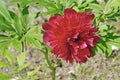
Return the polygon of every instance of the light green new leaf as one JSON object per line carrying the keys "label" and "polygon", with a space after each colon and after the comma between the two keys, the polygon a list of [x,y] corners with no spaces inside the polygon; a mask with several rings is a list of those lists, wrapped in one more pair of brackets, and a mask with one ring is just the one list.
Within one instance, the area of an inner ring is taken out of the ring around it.
{"label": "light green new leaf", "polygon": [[38,4],[39,2],[38,6],[41,10],[44,6],[45,8],[46,3],[47,4],[45,0],[38,0]]}
{"label": "light green new leaf", "polygon": [[99,10],[103,10],[103,7],[99,4],[90,3],[88,7],[89,8]]}
{"label": "light green new leaf", "polygon": [[120,48],[120,41],[119,43],[120,39],[114,39],[116,40],[111,40],[110,43],[115,46],[119,48]]}
{"label": "light green new leaf", "polygon": [[65,8],[69,8],[75,5],[74,1],[72,0],[68,0],[66,3]]}
{"label": "light green new leaf", "polygon": [[21,53],[20,56],[17,57],[17,62],[19,66],[23,66],[25,61],[25,53]]}
{"label": "light green new leaf", "polygon": [[24,0],[9,0],[12,2],[22,2]]}
{"label": "light green new leaf", "polygon": [[38,27],[40,26],[34,26],[32,27],[27,31],[26,36],[27,37],[34,33],[36,33],[38,31]]}
{"label": "light green new leaf", "polygon": [[14,39],[12,42],[14,48],[19,51],[22,52],[22,42],[17,39]]}
{"label": "light green new leaf", "polygon": [[4,52],[5,56],[11,64],[14,64],[15,59],[14,55],[7,50]]}
{"label": "light green new leaf", "polygon": [[34,46],[35,47],[38,49],[41,49],[41,44],[38,40],[34,39],[31,38],[30,40],[31,42]]}
{"label": "light green new leaf", "polygon": [[16,70],[19,72],[29,66],[31,64],[28,62],[26,64],[25,62],[22,66],[18,66],[20,67]]}
{"label": "light green new leaf", "polygon": [[104,54],[106,49],[106,47],[100,43],[99,44],[98,43],[96,47],[98,51],[102,54]]}
{"label": "light green new leaf", "polygon": [[0,30],[3,31],[15,31],[11,24],[11,22],[7,21],[0,13]]}
{"label": "light green new leaf", "polygon": [[96,0],[84,0],[87,2],[85,3],[90,3]]}
{"label": "light green new leaf", "polygon": [[29,77],[33,76],[39,71],[40,67],[39,65],[38,67],[31,71],[28,71],[27,74],[28,78]]}
{"label": "light green new leaf", "polygon": [[120,7],[120,0],[112,0],[109,5],[108,7]]}
{"label": "light green new leaf", "polygon": [[9,23],[11,20],[11,18],[9,12],[5,3],[3,0],[0,0],[0,14],[5,17],[5,18]]}
{"label": "light green new leaf", "polygon": [[13,77],[11,75],[3,73],[0,73],[0,80],[9,80]]}
{"label": "light green new leaf", "polygon": [[23,28],[20,18],[17,16],[16,15],[14,22],[14,26],[16,29],[19,36],[21,36],[23,32],[23,30],[22,32]]}
{"label": "light green new leaf", "polygon": [[0,51],[2,52],[2,56],[6,55],[4,53],[4,52],[7,48],[8,50],[9,45],[10,47],[11,41],[9,40],[5,40],[7,41],[1,41],[0,44]]}
{"label": "light green new leaf", "polygon": [[7,66],[11,66],[9,63],[0,61],[0,68],[7,67]]}
{"label": "light green new leaf", "polygon": [[33,26],[35,27],[31,27],[31,29],[27,32],[25,36],[26,36],[27,45],[31,44],[31,42],[34,46],[35,47],[38,49],[42,48],[41,47],[41,44],[39,40],[41,40],[42,37],[41,34],[37,34],[37,31],[40,31],[40,27],[38,26]]}
{"label": "light green new leaf", "polygon": [[104,24],[100,23],[99,26],[98,26],[100,31],[107,30],[108,28],[108,26]]}
{"label": "light green new leaf", "polygon": [[18,68],[15,68],[15,72],[17,72],[17,73],[21,71],[25,68],[29,66],[31,64],[29,62],[25,63],[25,57],[26,59],[25,53],[21,53],[20,56],[17,57]]}
{"label": "light green new leaf", "polygon": [[9,39],[11,38],[7,35],[0,34],[0,40],[1,40],[4,39],[2,40]]}
{"label": "light green new leaf", "polygon": [[12,2],[16,2],[21,4],[23,8],[30,5],[30,4],[35,3],[36,0],[9,0]]}
{"label": "light green new leaf", "polygon": [[110,43],[106,43],[107,47],[106,52],[106,57],[109,57],[112,53],[113,49],[112,51],[112,45]]}

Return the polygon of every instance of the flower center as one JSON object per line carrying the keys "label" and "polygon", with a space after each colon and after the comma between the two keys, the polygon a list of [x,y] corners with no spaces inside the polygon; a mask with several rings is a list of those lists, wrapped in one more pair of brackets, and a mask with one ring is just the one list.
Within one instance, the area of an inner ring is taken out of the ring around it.
{"label": "flower center", "polygon": [[73,42],[77,42],[81,39],[79,35],[78,34],[77,38],[72,38],[72,40]]}

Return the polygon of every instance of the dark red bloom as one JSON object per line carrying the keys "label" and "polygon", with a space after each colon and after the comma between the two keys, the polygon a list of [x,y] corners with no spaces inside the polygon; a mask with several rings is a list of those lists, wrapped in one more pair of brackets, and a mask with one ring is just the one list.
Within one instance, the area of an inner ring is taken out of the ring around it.
{"label": "dark red bloom", "polygon": [[50,18],[48,22],[43,23],[43,29],[45,30],[44,37],[44,42],[50,46],[51,46],[52,50],[51,52],[55,54],[56,56],[61,58],[67,61],[68,62],[72,63],[74,59],[77,62],[81,63],[82,62],[86,62],[87,58],[92,56],[93,52],[92,53],[92,49],[95,45],[100,39],[100,37],[94,32],[98,31],[98,28],[95,28],[92,21],[94,17],[94,14],[92,14],[89,12],[78,13],[74,10],[70,8],[64,10],[64,16],[58,15],[56,15]]}

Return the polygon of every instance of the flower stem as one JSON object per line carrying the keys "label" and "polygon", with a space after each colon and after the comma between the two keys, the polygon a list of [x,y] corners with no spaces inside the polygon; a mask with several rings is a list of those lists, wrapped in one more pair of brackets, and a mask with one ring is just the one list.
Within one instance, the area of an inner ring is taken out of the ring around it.
{"label": "flower stem", "polygon": [[56,73],[56,68],[55,66],[53,70],[52,68],[52,80],[56,80],[55,79],[56,75],[55,77]]}
{"label": "flower stem", "polygon": [[56,73],[56,70],[57,66],[53,66],[50,60],[49,59],[48,55],[48,51],[46,47],[45,48],[45,53],[42,49],[41,51],[44,53],[45,57],[46,60],[49,66],[49,67],[52,71],[52,80],[55,80],[56,76],[55,77]]}

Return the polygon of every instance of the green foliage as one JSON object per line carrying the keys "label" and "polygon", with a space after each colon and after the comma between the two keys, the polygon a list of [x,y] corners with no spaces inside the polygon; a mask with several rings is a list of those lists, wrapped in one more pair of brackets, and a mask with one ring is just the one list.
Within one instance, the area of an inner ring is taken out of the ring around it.
{"label": "green foliage", "polygon": [[17,62],[19,66],[20,66],[24,65],[25,57],[25,53],[21,53],[21,55],[17,57]]}
{"label": "green foliage", "polygon": [[[23,3],[27,2],[23,0],[24,1],[20,0],[20,4],[18,3],[17,6],[18,4],[18,8],[19,14],[17,14],[12,10],[8,9],[7,6],[4,1],[0,0],[2,2],[0,3],[4,3],[0,6],[0,31],[2,31],[2,33],[0,35],[0,45],[3,46],[3,45],[6,47],[0,47],[3,48],[4,49],[9,47],[10,45],[14,45],[13,46],[15,49],[20,51],[21,53],[22,49],[22,41],[23,43],[25,39],[28,38],[29,37],[26,37],[25,38],[26,32],[28,36],[28,33],[27,32],[32,28],[31,25],[35,19],[36,13],[34,16],[30,16],[32,15],[30,14],[28,8],[29,10],[29,5],[28,5],[24,7],[23,8],[22,3]],[[39,47],[40,43],[39,40],[33,39],[33,36],[34,38],[37,37],[40,35],[38,34],[37,33],[38,30],[33,32],[36,32],[31,36],[30,35],[29,38],[34,45],[38,48],[40,48],[40,45]],[[19,0],[12,0],[14,1],[12,2],[16,1],[15,2],[19,2]],[[35,35],[35,37],[34,37],[33,35]],[[0,50],[4,51],[2,49]],[[37,45],[38,43],[39,45]]]}
{"label": "green foliage", "polygon": [[10,64],[5,62],[0,62],[0,68],[7,67],[5,66],[10,66]]}
{"label": "green foliage", "polygon": [[16,70],[16,72],[19,72],[30,65],[30,63],[29,62],[25,63],[25,57],[26,59],[25,53],[21,53],[20,56],[17,57],[17,61],[18,67]]}
{"label": "green foliage", "polygon": [[4,1],[2,0],[0,0],[1,5],[0,6],[0,13],[3,17],[4,15],[4,18],[8,21],[12,20],[11,19],[10,15],[7,9],[7,7]]}
{"label": "green foliage", "polygon": [[38,0],[9,0],[12,2],[20,3],[23,8],[28,6],[35,2],[36,1]]}
{"label": "green foliage", "polygon": [[0,80],[9,80],[13,77],[12,76],[4,73],[0,73]]}
{"label": "green foliage", "polygon": [[[32,43],[35,48],[40,49],[41,49],[41,43],[39,42],[42,42],[42,38],[43,36],[41,32],[40,29],[41,31],[40,26],[34,26],[30,29],[29,29],[25,36],[26,37],[27,45],[30,45]],[[37,34],[37,32],[40,32],[40,33]]]}
{"label": "green foliage", "polygon": [[120,7],[120,0],[111,0],[111,4],[110,2],[109,7]]}
{"label": "green foliage", "polygon": [[88,8],[91,9],[99,10],[103,10],[103,7],[101,5],[93,3],[92,3],[90,4],[89,4]]}
{"label": "green foliage", "polygon": [[39,70],[40,70],[40,66],[37,67],[37,68],[31,71],[29,71],[28,70],[26,79],[29,80],[29,79],[32,80],[36,80],[38,77],[36,75]]}
{"label": "green foliage", "polygon": [[6,50],[4,53],[4,57],[8,59],[9,63],[12,65],[14,65],[15,61],[15,59],[14,55]]}
{"label": "green foliage", "polygon": [[[33,12],[35,13],[29,11],[29,7],[34,1],[34,0],[29,1],[21,0],[11,0],[11,2],[16,2],[17,4],[17,13],[13,10],[8,8],[8,7],[4,1],[2,0],[0,0],[1,5],[0,6],[0,51],[2,54],[2,58],[3,58],[7,59],[7,63],[6,61],[0,61],[0,68],[3,68],[8,67],[8,66],[13,68],[13,72],[11,72],[12,74],[16,73],[20,73],[23,70],[30,65],[30,63],[25,61],[26,56],[24,55],[26,54],[25,48],[31,46],[26,43],[29,43],[35,46],[35,48],[40,49],[41,49],[41,43],[39,43],[43,40],[41,39],[42,37],[41,30],[40,26],[33,26],[33,22],[37,19],[38,15],[38,12]],[[9,48],[13,48],[15,49],[21,53],[20,56],[14,56],[9,50]],[[33,76],[31,75],[32,78],[35,74],[36,70],[35,69]],[[7,75],[4,76],[6,76],[5,80],[9,80],[7,78]],[[1,78],[0,79],[4,80],[5,79]],[[1,73],[0,77],[2,75]],[[16,65],[17,63],[17,67]]]}
{"label": "green foliage", "polygon": [[64,9],[66,8],[70,8],[74,6],[75,5],[75,1],[77,0],[54,0],[56,1],[48,0],[38,0],[38,6],[41,10],[41,8],[45,8],[48,10],[42,14],[46,14],[50,15],[59,14],[63,14]]}
{"label": "green foliage", "polygon": [[116,47],[120,48],[120,44],[119,39],[120,41],[120,36],[118,36],[115,32],[114,34],[114,29],[116,29],[112,26],[108,25],[100,25],[99,28],[100,26],[99,30],[100,28],[100,35],[102,38],[102,39],[96,47],[97,50],[101,53],[106,55],[106,57],[109,57],[111,54],[113,50],[112,51],[112,46],[116,46]]}
{"label": "green foliage", "polygon": [[[0,73],[0,80],[9,80],[12,78],[13,74],[19,74],[19,79],[22,80],[35,80],[39,78],[36,75],[40,68],[40,66],[39,66],[33,70],[28,70],[26,73],[25,77],[23,77],[21,76],[21,72],[29,66],[30,66],[30,62],[26,62],[26,48],[30,47],[31,45],[35,47],[34,48],[44,52],[43,49],[46,49],[46,53],[50,53],[51,48],[43,43],[43,31],[41,26],[38,25],[40,24],[34,24],[34,22],[37,22],[37,18],[41,15],[45,15],[49,16],[58,14],[63,15],[64,9],[68,8],[72,8],[79,12],[88,11],[95,14],[95,17],[94,22],[97,27],[99,27],[99,32],[95,33],[100,35],[102,39],[99,42],[94,49],[95,53],[99,52],[107,57],[108,57],[112,54],[113,48],[112,50],[112,46],[116,46],[116,47],[120,48],[120,38],[119,34],[116,33],[116,31],[114,23],[118,20],[120,19],[120,0],[104,0],[102,4],[96,0],[9,0],[11,1],[10,3],[17,5],[16,7],[16,11],[12,9],[10,9],[6,3],[5,4],[4,0],[0,0],[1,5],[0,6],[0,51],[1,56],[0,58],[6,59],[6,61],[0,61],[0,68],[12,67],[13,70],[12,75],[12,76],[8,74],[2,73]],[[17,56],[12,55],[14,54],[9,51],[9,48],[13,48],[21,54]],[[39,11],[33,12],[35,11],[30,11],[31,8],[29,7],[37,7],[35,8]],[[80,68],[80,71],[83,72],[85,71],[85,66],[84,68]],[[77,79],[76,76],[73,75],[72,80],[76,80]]]}

